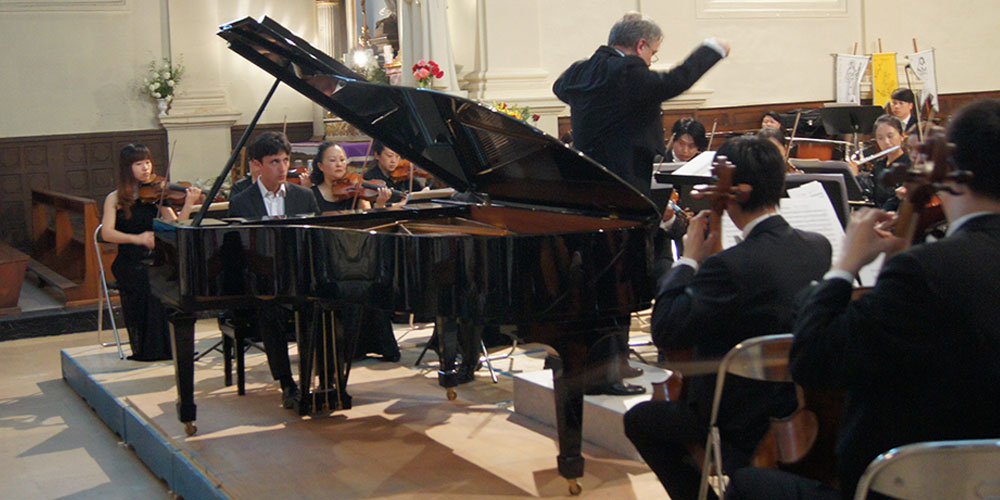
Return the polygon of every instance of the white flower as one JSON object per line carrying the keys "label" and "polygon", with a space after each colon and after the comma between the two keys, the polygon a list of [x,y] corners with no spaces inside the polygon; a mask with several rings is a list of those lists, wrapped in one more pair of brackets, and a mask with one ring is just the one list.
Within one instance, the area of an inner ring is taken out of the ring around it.
{"label": "white flower", "polygon": [[169,62],[165,60],[162,65],[162,69],[165,70],[169,70],[170,68]]}
{"label": "white flower", "polygon": [[174,80],[169,80],[166,82],[169,87],[173,87],[175,84]]}
{"label": "white flower", "polygon": [[161,94],[157,92],[154,92],[152,95],[153,97],[158,99],[161,98]]}
{"label": "white flower", "polygon": [[148,87],[151,92],[155,91],[157,89],[158,85],[155,83],[151,83]]}
{"label": "white flower", "polygon": [[143,84],[145,85],[149,85],[150,83],[149,79],[147,76],[145,79],[144,77]]}
{"label": "white flower", "polygon": [[165,79],[165,80],[170,78],[170,73],[167,71],[163,71],[161,74],[162,78]]}

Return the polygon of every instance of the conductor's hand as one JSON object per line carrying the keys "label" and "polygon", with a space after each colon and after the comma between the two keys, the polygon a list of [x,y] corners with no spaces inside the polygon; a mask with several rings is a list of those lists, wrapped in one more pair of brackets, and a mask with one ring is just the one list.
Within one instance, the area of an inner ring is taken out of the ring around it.
{"label": "conductor's hand", "polygon": [[720,44],[725,50],[727,57],[730,53],[731,49],[731,45],[729,41],[725,39],[720,38],[716,38],[716,42]]}
{"label": "conductor's hand", "polygon": [[136,235],[136,239],[135,244],[144,246],[150,249],[153,249],[155,245],[155,237],[153,231],[146,231]]}
{"label": "conductor's hand", "polygon": [[879,227],[880,223],[891,220],[893,215],[884,211],[875,209],[861,209],[853,215],[847,227],[842,253],[834,268],[846,271],[852,274],[856,275],[862,267],[873,261],[880,253],[885,252],[887,256],[895,253],[906,247],[906,241]]}
{"label": "conductor's hand", "polygon": [[712,250],[720,238],[720,231],[713,231],[707,234],[705,233],[708,226],[708,220],[711,215],[711,211],[707,210],[703,210],[690,220],[685,236],[683,238],[684,249],[683,256],[693,259],[700,264],[708,257],[712,254]]}

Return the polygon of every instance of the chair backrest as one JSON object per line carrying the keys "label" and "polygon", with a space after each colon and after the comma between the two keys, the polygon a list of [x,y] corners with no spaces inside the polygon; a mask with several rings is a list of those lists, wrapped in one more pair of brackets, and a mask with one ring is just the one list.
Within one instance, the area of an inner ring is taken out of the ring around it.
{"label": "chair backrest", "polygon": [[790,334],[774,334],[747,339],[730,349],[719,365],[713,400],[711,420],[710,425],[715,425],[719,406],[723,390],[723,384],[727,373],[757,380],[779,382],[790,382],[791,378],[788,369],[788,357],[794,336]]}
{"label": "chair backrest", "polygon": [[948,498],[953,499],[1000,499],[1000,439],[981,440],[937,441],[912,444],[895,448],[877,457],[868,467],[858,483],[855,493],[856,500],[865,498],[869,490],[907,500]]}

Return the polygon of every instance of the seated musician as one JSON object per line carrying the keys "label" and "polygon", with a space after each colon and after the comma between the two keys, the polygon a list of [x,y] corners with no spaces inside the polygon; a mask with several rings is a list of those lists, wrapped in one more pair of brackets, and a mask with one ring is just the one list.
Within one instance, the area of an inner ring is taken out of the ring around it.
{"label": "seated musician", "polygon": [[914,112],[915,104],[915,99],[914,94],[910,89],[904,88],[897,88],[890,96],[890,100],[887,104],[887,112],[899,119],[902,125],[902,129],[906,134],[911,133],[917,125],[917,119]]}
{"label": "seated musician", "polygon": [[859,165],[853,160],[848,162],[869,200],[873,202],[875,206],[887,211],[895,211],[899,205],[902,197],[905,197],[905,189],[901,185],[885,186],[881,181],[881,177],[893,164],[899,164],[909,167],[911,160],[908,154],[904,151],[903,144],[904,138],[902,125],[899,119],[890,115],[881,115],[875,122],[874,128],[878,147],[883,151],[895,146],[902,147],[885,156],[872,161],[870,166]]}
{"label": "seated musician", "polygon": [[[338,181],[342,181],[348,174],[348,163],[346,153],[342,147],[334,142],[327,141],[320,144],[313,161],[313,168],[310,178],[312,182],[311,188],[321,212],[337,210],[362,209],[368,209],[373,206],[369,201],[351,196],[341,199],[337,198]],[[392,193],[388,188],[383,187],[378,190],[378,196],[373,204],[377,208],[384,208]]]}
{"label": "seated musician", "polygon": [[[256,183],[231,199],[229,209],[229,217],[254,217],[311,214],[318,212],[317,201],[309,189],[286,181],[291,151],[291,146],[285,135],[277,132],[265,132],[258,136],[248,148],[251,168],[259,170],[260,174]],[[293,408],[298,398],[298,387],[292,377],[285,335],[288,321],[288,312],[279,305],[268,303],[262,307],[240,313],[253,313],[256,317],[256,327],[264,343],[269,365],[273,378],[281,383],[284,408]]]}
{"label": "seated musician", "polygon": [[[756,137],[770,141],[778,147],[784,158],[788,157],[788,139],[780,128],[768,127],[763,127],[756,133]],[[801,173],[790,161],[786,160],[786,173]]]}
{"label": "seated musician", "polygon": [[670,162],[686,162],[691,160],[695,156],[706,149],[708,145],[705,126],[693,118],[686,117],[678,120],[673,124],[671,135],[671,141]]}
{"label": "seated musician", "polygon": [[123,315],[129,338],[129,344],[132,354],[128,359],[139,361],[150,361],[171,359],[171,350],[167,314],[162,302],[151,293],[147,263],[143,262],[155,245],[152,221],[159,216],[168,221],[188,218],[193,204],[199,199],[201,192],[197,187],[187,187],[184,204],[179,215],[167,206],[160,205],[158,200],[139,200],[141,185],[151,182],[155,176],[150,150],[142,144],[128,144],[120,151],[117,189],[107,195],[103,209],[101,236],[105,241],[118,244],[118,253],[112,264],[112,271],[118,281]]}
{"label": "seated musician", "polygon": [[[399,165],[401,159],[399,154],[387,147],[379,141],[373,141],[372,149],[376,162],[375,166],[367,170],[363,175],[364,180],[377,180],[384,181],[387,187],[393,189],[400,191],[408,191],[408,183],[406,179],[394,179],[392,174]],[[388,204],[397,204],[404,199],[395,193],[389,200]]]}
{"label": "seated musician", "polygon": [[761,122],[761,128],[773,128],[784,132],[784,128],[781,121],[781,118],[777,111],[769,110],[763,116]]}
{"label": "seated musician", "polygon": [[[831,259],[831,245],[822,235],[793,229],[776,210],[784,188],[785,170],[780,152],[771,142],[746,135],[726,141],[717,152],[735,165],[733,184],[748,184],[753,188],[746,202],[728,201],[725,211],[742,233],[743,242],[713,255],[712,251],[720,235],[705,232],[711,212],[703,211],[690,220],[681,257],[659,284],[652,317],[652,337],[658,348],[670,350],[692,349],[695,360],[721,359],[736,343],[760,335],[789,332],[793,324],[795,293],[823,275]],[[650,401],[638,404],[624,415],[625,433],[674,500],[696,498],[700,474],[688,453],[697,452],[706,440],[715,382],[715,375],[686,377],[687,399],[679,401]],[[795,391],[792,385],[754,381],[728,376],[718,419],[721,430],[722,456],[728,471],[745,465],[767,428],[769,418],[787,415],[796,409]]]}
{"label": "seated musician", "polygon": [[[793,379],[805,387],[842,389],[847,393],[836,450],[839,456],[839,494],[810,480],[773,470],[749,469],[735,473],[729,492],[736,498],[851,498],[864,469],[877,455],[897,446],[923,441],[992,438],[1000,437],[1000,384],[995,383],[1000,372],[1000,310],[996,306],[996,285],[1000,277],[1000,232],[1000,100],[980,100],[959,111],[948,129],[948,141],[954,144],[952,167],[972,173],[969,181],[944,180],[950,191],[937,191],[950,226],[946,238],[898,252],[908,243],[879,229],[878,224],[891,216],[880,209],[857,212],[849,224],[842,254],[822,282],[809,291],[799,313],[790,360]],[[888,257],[871,292],[852,302],[852,283],[860,268],[882,252],[895,256]]]}

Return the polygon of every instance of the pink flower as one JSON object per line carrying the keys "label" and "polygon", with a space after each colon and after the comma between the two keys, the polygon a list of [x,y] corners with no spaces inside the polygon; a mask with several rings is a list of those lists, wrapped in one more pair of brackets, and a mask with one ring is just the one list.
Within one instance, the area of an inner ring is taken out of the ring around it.
{"label": "pink flower", "polygon": [[423,79],[427,78],[430,74],[430,73],[427,69],[421,68],[415,74],[418,80],[419,79]]}

